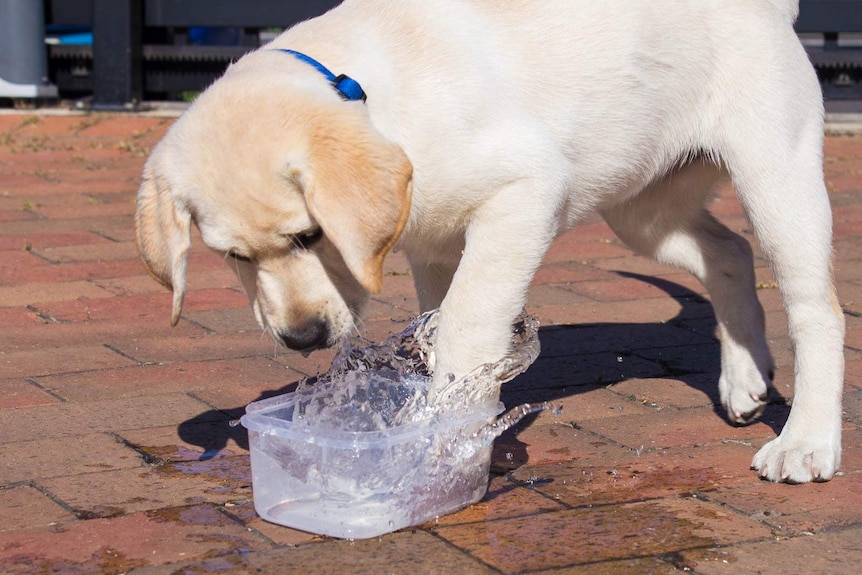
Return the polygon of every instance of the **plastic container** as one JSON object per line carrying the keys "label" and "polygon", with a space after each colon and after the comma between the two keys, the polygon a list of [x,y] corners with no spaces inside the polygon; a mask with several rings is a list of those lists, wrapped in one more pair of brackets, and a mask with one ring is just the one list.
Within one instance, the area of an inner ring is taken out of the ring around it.
{"label": "plastic container", "polygon": [[492,441],[477,439],[477,432],[494,422],[504,406],[495,400],[473,405],[467,410],[439,415],[429,420],[406,424],[379,431],[354,432],[333,430],[303,421],[294,421],[295,394],[287,394],[249,404],[241,421],[249,432],[254,502],[257,513],[266,520],[289,527],[320,534],[349,539],[369,538],[428,521],[476,502],[484,496],[487,487]]}

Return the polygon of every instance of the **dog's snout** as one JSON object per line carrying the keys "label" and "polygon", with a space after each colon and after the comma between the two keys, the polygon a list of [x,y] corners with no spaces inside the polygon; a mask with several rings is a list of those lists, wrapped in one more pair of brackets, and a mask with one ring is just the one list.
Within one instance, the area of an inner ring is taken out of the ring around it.
{"label": "dog's snout", "polygon": [[325,321],[315,321],[307,324],[301,328],[282,332],[279,335],[285,346],[298,351],[309,351],[321,348],[326,346],[329,336],[329,330]]}

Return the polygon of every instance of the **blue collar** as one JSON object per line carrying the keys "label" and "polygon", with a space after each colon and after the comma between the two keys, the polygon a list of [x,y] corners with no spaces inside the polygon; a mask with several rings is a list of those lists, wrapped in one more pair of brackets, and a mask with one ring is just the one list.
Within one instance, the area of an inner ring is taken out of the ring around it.
{"label": "blue collar", "polygon": [[293,50],[285,49],[272,49],[278,51],[293,55],[293,56],[317,69],[321,74],[325,76],[330,83],[345,101],[366,101],[366,95],[359,83],[351,78],[343,74],[337,76],[322,64],[316,60],[304,54]]}

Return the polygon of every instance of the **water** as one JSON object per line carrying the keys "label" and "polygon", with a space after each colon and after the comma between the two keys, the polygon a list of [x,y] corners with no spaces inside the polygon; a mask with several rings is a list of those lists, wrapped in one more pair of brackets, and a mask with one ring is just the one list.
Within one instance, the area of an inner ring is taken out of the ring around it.
{"label": "water", "polygon": [[[522,314],[513,326],[510,353],[494,363],[483,365],[459,380],[452,378],[440,389],[429,395],[432,374],[429,365],[437,324],[437,311],[432,311],[417,317],[407,328],[378,344],[356,337],[343,344],[326,374],[301,381],[296,392],[297,404],[293,420],[303,422],[312,427],[357,432],[379,431],[455,413],[470,411],[473,406],[498,400],[501,386],[526,370],[539,355],[538,320]],[[549,404],[533,405],[527,404],[514,409],[486,432],[495,437],[529,413],[552,408]]]}
{"label": "water", "polygon": [[[341,346],[328,373],[300,382],[291,407],[277,416],[289,422],[295,432],[306,432],[308,441],[270,442],[257,457],[253,449],[252,469],[287,477],[296,483],[288,489],[290,500],[280,499],[262,515],[279,523],[336,536],[363,538],[427,521],[481,499],[486,491],[492,441],[526,416],[548,408],[558,414],[560,409],[548,403],[521,405],[496,418],[503,408],[498,399],[502,385],[527,369],[539,354],[538,321],[522,315],[513,326],[511,352],[493,364],[484,365],[457,381],[452,377],[444,387],[429,397],[432,374],[429,364],[437,325],[436,311],[418,317],[404,330],[377,344],[357,337]],[[330,447],[322,448],[325,438],[334,438]]]}

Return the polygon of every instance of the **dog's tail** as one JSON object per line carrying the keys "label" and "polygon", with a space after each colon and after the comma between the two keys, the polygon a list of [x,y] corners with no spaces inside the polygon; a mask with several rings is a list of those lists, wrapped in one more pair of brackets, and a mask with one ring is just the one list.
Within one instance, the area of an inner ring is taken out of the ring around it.
{"label": "dog's tail", "polygon": [[795,22],[798,16],[800,0],[768,0],[777,10],[787,17],[791,24]]}

